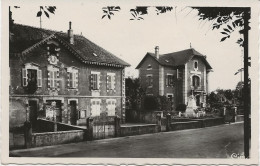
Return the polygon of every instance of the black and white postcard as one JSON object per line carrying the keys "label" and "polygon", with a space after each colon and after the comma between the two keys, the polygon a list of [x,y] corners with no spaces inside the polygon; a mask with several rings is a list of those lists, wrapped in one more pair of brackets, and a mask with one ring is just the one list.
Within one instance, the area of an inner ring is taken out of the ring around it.
{"label": "black and white postcard", "polygon": [[2,5],[2,52],[1,56],[2,104],[2,162],[20,164],[132,164],[136,165],[147,164],[258,164],[259,150],[259,11],[259,0],[185,1],[164,0],[138,1],[111,1],[88,0],[62,1],[3,0]]}

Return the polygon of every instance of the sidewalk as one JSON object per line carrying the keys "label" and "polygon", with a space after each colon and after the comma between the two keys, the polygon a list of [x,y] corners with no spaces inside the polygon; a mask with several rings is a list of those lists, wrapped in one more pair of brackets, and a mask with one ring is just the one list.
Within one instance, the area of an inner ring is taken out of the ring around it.
{"label": "sidewalk", "polygon": [[[17,150],[10,151],[10,157],[22,156],[25,157],[53,157],[58,156],[83,157],[138,157],[136,158],[145,157],[205,157],[209,156],[216,157],[226,157],[218,151],[222,151],[227,144],[234,150],[239,152],[243,150],[243,126],[241,122],[239,123],[226,124],[218,126],[203,128],[187,130],[166,132],[133,136],[113,138],[107,139],[83,142],[59,145]],[[197,152],[198,147],[200,150],[199,156]],[[157,148],[160,147],[160,150]],[[180,151],[180,153],[176,152]]]}

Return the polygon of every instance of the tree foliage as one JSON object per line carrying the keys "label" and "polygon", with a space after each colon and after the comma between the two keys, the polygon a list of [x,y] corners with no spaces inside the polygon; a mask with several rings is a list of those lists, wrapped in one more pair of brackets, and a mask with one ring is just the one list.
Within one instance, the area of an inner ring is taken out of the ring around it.
{"label": "tree foliage", "polygon": [[[231,34],[236,28],[240,28],[239,32],[240,34],[244,34],[245,30],[249,30],[251,28],[249,27],[244,27],[245,14],[248,13],[250,17],[250,12],[249,8],[233,7],[191,7],[194,9],[198,10],[199,21],[200,20],[205,20],[212,21],[213,25],[212,26],[212,30],[217,29],[218,29],[223,26],[223,31],[219,32],[225,36],[219,41],[223,41],[230,37]],[[238,38],[237,42],[240,46],[244,47],[242,38]]]}
{"label": "tree foliage", "polygon": [[107,15],[107,18],[111,19],[111,16],[114,15],[114,12],[117,12],[121,10],[122,9],[118,6],[106,6],[108,7],[104,7],[102,8],[104,15],[103,14],[102,19],[106,17]]}
{"label": "tree foliage", "polygon": [[145,92],[142,88],[140,84],[140,80],[138,78],[134,79],[130,78],[126,78],[125,80],[126,92],[126,104],[129,108],[136,109],[137,109],[137,106],[140,105],[141,101],[143,97],[144,95],[145,97]]}
{"label": "tree foliage", "polygon": [[39,17],[41,17],[44,12],[45,16],[49,18],[50,17],[49,13],[54,14],[55,14],[56,6],[40,6],[40,10],[38,11],[36,16]]}

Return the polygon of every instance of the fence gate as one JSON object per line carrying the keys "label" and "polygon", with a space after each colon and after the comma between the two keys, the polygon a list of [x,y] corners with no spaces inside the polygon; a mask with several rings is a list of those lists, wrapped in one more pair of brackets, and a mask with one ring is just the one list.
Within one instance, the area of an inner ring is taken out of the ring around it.
{"label": "fence gate", "polygon": [[115,136],[115,132],[114,121],[110,121],[112,120],[107,116],[107,112],[103,112],[100,114],[100,118],[95,121],[94,122],[93,131],[93,135],[94,139],[101,139],[110,138]]}

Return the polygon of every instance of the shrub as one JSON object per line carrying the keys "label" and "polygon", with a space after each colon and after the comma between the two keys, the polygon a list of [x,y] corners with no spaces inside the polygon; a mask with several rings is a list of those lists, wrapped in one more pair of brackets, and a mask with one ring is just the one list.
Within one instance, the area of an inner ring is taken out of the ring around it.
{"label": "shrub", "polygon": [[184,104],[178,104],[178,107],[177,105],[176,110],[179,112],[183,112],[181,113],[185,112],[187,106]]}
{"label": "shrub", "polygon": [[147,110],[154,110],[158,108],[158,102],[156,97],[152,96],[145,96],[144,101],[144,108]]}

